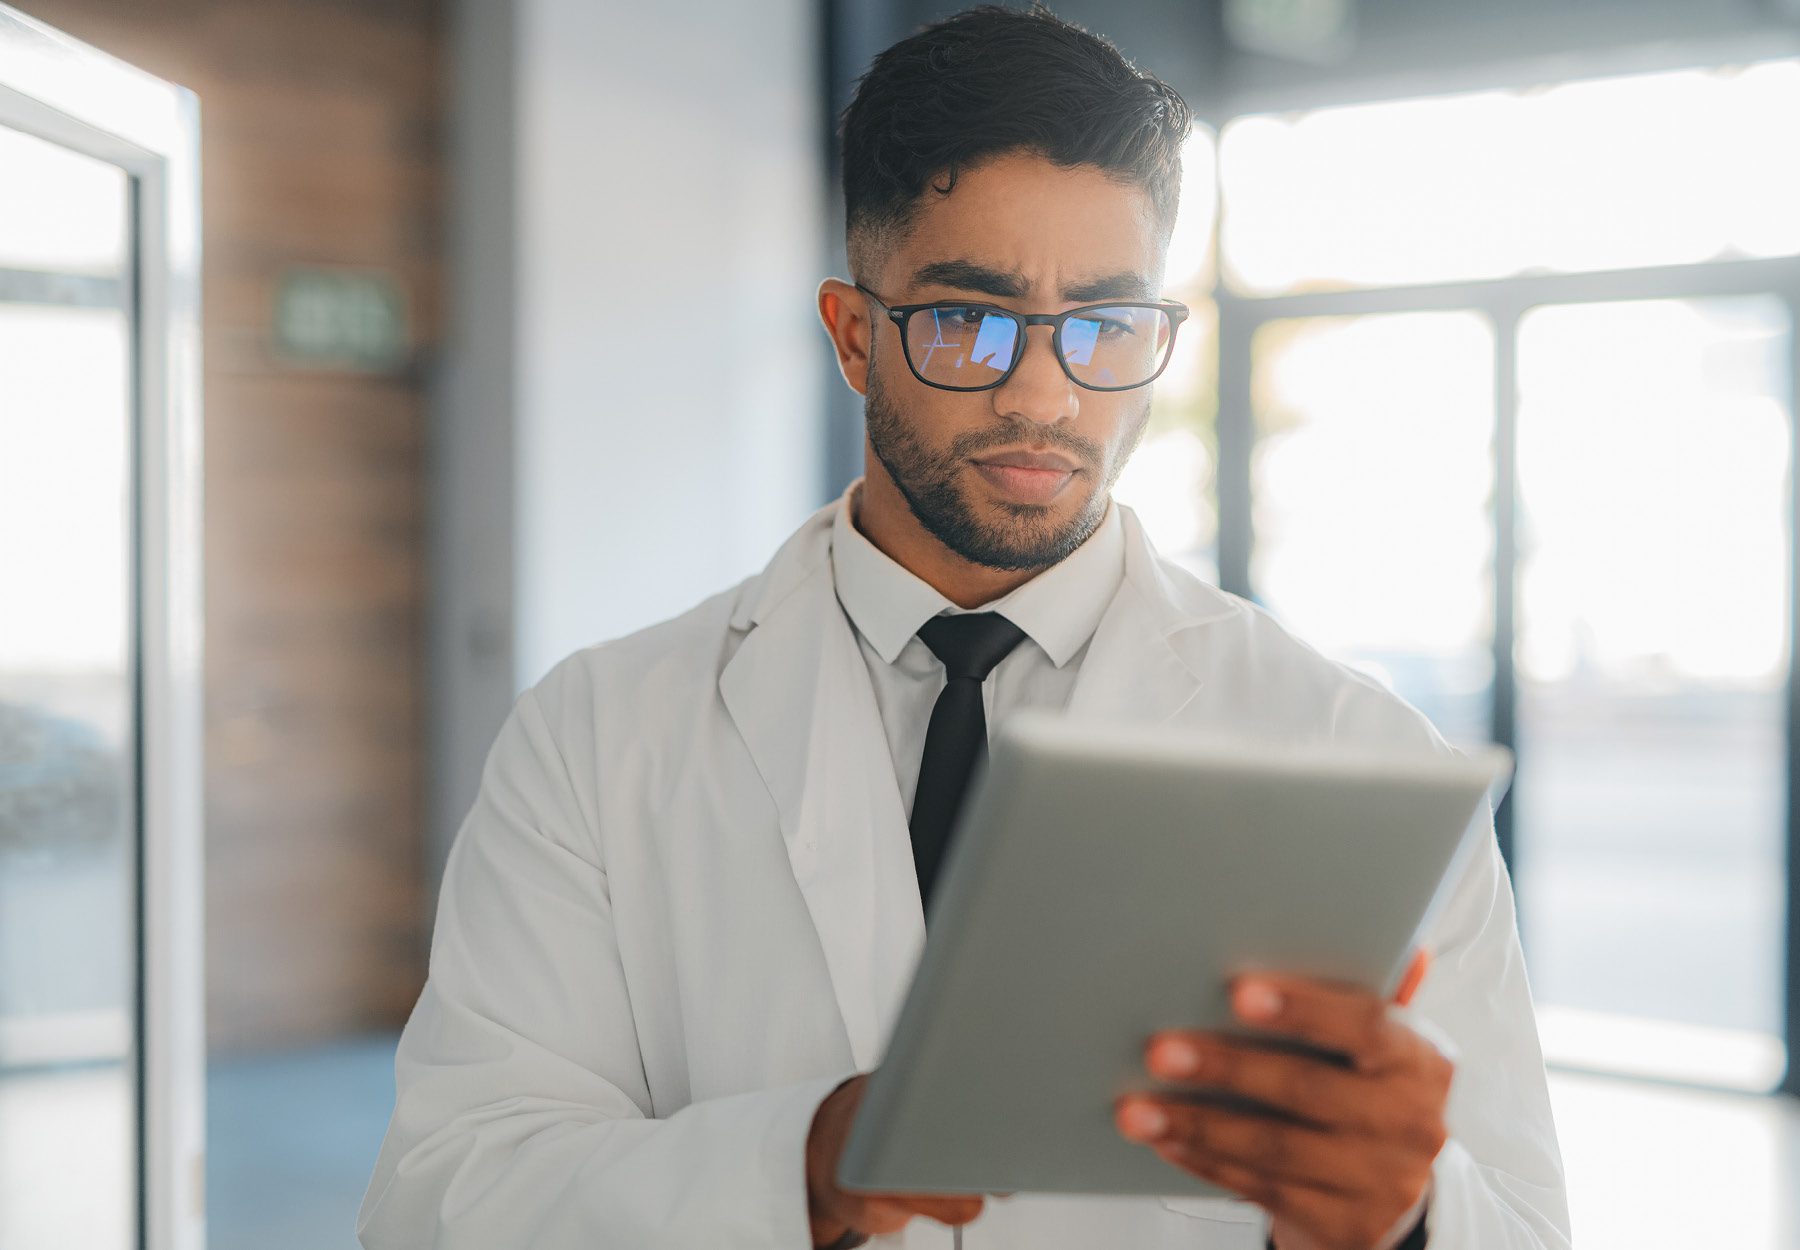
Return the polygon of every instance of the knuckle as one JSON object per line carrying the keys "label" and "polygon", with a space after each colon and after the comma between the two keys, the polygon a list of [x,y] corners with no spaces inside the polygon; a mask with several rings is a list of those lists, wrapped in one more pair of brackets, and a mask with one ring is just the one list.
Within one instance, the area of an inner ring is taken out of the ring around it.
{"label": "knuckle", "polygon": [[1243,1054],[1232,1046],[1220,1046],[1208,1053],[1207,1060],[1211,1072],[1202,1076],[1207,1083],[1237,1089],[1246,1078],[1246,1067]]}
{"label": "knuckle", "polygon": [[1194,1113],[1176,1107],[1172,1139],[1185,1149],[1201,1150],[1209,1148],[1210,1125],[1205,1113]]}
{"label": "knuckle", "polygon": [[1275,1121],[1263,1121],[1252,1130],[1250,1145],[1253,1156],[1272,1165],[1279,1166],[1288,1162],[1292,1154],[1291,1136],[1288,1130]]}
{"label": "knuckle", "polygon": [[1309,1107],[1317,1103],[1320,1096],[1320,1081],[1317,1073],[1307,1063],[1286,1064],[1273,1084],[1273,1093],[1276,1100],[1284,1105],[1297,1109]]}

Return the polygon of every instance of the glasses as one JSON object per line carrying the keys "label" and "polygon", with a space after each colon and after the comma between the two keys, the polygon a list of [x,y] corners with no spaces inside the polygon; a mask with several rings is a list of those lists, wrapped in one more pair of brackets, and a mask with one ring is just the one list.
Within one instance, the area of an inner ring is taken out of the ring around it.
{"label": "glasses", "polygon": [[921,383],[950,391],[981,391],[998,387],[1009,378],[1023,357],[1027,326],[1053,326],[1053,348],[1064,371],[1073,383],[1093,391],[1124,391],[1153,382],[1168,365],[1178,327],[1189,316],[1189,309],[1177,301],[1108,303],[1083,306],[1058,314],[1024,314],[987,304],[955,302],[891,306],[861,284],[856,287],[882,307],[900,331],[908,366]]}

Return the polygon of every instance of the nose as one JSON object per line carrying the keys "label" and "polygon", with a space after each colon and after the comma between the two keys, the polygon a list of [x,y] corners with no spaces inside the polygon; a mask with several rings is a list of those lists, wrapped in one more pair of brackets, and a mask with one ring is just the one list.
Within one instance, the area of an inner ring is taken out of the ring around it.
{"label": "nose", "polygon": [[1079,406],[1078,390],[1065,372],[1055,353],[1053,329],[1049,326],[1027,327],[1025,347],[1018,366],[1002,385],[991,392],[996,413],[1005,417],[1042,424],[1049,424],[1076,417]]}

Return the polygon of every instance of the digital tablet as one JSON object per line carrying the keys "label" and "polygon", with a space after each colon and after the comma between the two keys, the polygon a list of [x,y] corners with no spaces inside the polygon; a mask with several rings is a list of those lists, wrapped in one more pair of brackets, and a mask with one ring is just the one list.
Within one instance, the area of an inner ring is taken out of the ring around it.
{"label": "digital tablet", "polygon": [[1219,1196],[1220,1191],[1117,1135],[1112,1108],[1118,1095],[1153,1086],[1142,1067],[1145,1042],[1163,1027],[1232,1028],[1226,990],[1230,977],[1255,969],[1309,975],[1391,993],[1422,928],[1487,829],[1488,793],[1508,776],[1508,754],[1379,756],[1227,743],[1162,729],[1093,729],[1045,717],[1016,717],[993,745],[990,768],[965,811],[935,896],[921,963],[839,1164],[840,1183],[863,1190],[924,1193],[1021,1192]]}

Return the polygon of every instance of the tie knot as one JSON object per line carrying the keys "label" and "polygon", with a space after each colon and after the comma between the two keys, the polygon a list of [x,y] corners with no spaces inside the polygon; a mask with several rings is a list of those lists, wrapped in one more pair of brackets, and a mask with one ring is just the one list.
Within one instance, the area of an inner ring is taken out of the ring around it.
{"label": "tie knot", "polygon": [[918,629],[918,636],[944,665],[949,679],[963,678],[984,681],[994,667],[1026,637],[1025,632],[1001,614],[990,612],[936,616]]}

